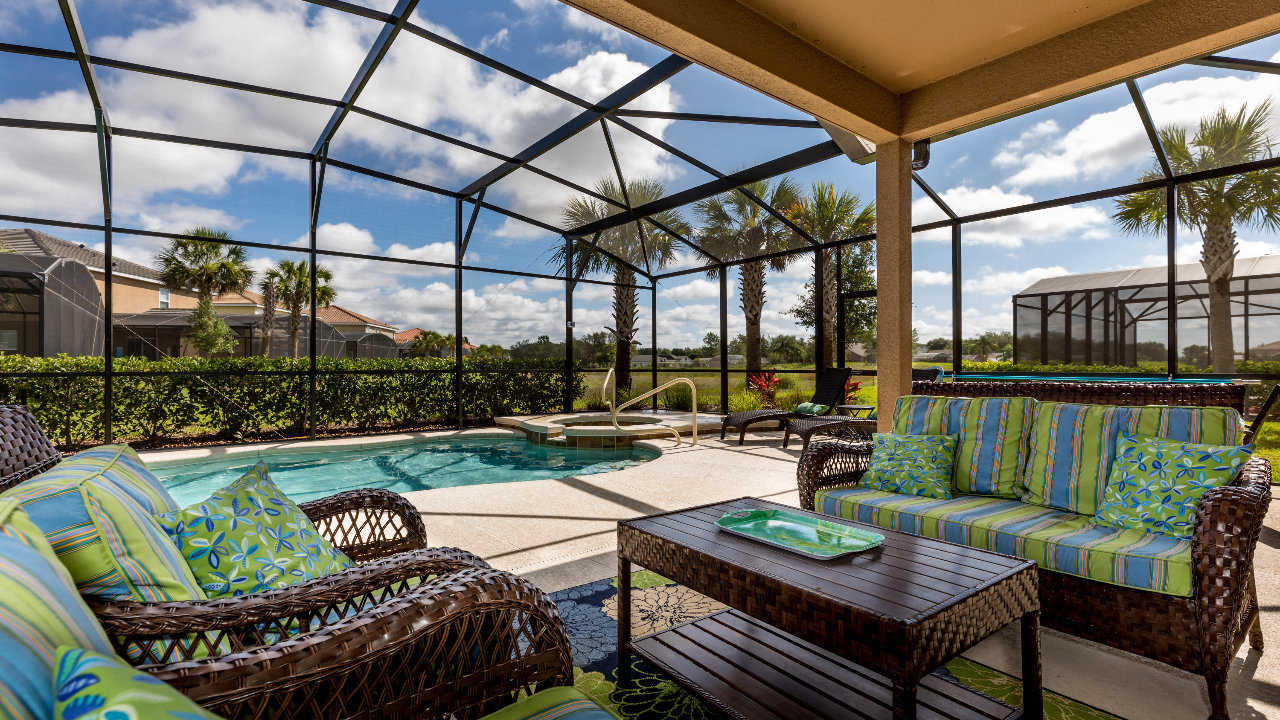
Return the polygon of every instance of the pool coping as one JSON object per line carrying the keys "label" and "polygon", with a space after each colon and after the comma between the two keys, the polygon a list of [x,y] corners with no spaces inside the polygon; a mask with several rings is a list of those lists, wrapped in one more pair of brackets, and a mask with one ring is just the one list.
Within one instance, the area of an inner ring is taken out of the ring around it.
{"label": "pool coping", "polygon": [[[219,445],[205,447],[138,451],[148,466],[159,467],[218,459],[244,457],[269,457],[289,452],[317,452],[385,448],[422,442],[455,439],[526,439],[524,432],[503,428],[474,428],[459,430],[441,430],[309,440],[270,441],[233,445]],[[644,443],[645,448],[661,455],[661,448],[653,443]]]}

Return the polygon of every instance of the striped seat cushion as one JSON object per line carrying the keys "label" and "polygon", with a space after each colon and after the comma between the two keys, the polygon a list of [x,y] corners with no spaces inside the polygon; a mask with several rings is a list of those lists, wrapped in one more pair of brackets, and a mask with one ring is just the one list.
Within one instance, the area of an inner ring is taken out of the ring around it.
{"label": "striped seat cushion", "polygon": [[179,551],[152,515],[178,510],[177,505],[132,449],[124,445],[107,445],[77,454],[49,471],[8,491],[2,496],[19,502],[33,522],[42,530],[83,595],[107,601],[180,601],[206,598]]}
{"label": "striped seat cushion", "polygon": [[898,399],[894,415],[894,432],[900,434],[927,435],[957,435],[953,483],[959,493],[1014,498],[1019,496],[1018,484],[1025,464],[1032,412],[1036,404],[1035,399],[1022,397],[1002,398],[956,398],[929,396],[905,396]]}
{"label": "striped seat cushion", "polygon": [[1191,542],[1139,530],[1098,526],[1091,517],[1007,499],[971,495],[945,500],[898,495],[859,487],[824,489],[817,493],[816,508],[823,513],[860,522],[1029,559],[1046,569],[1124,587],[1190,597],[1192,588]]}
{"label": "striped seat cushion", "polygon": [[523,698],[511,705],[486,716],[480,720],[615,720],[614,717],[573,687],[554,687]]}
{"label": "striped seat cushion", "polygon": [[54,553],[43,533],[30,520],[14,500],[0,500],[0,717],[16,720],[43,720],[54,716],[54,700],[52,690],[54,665],[58,646],[72,646],[110,655],[114,654],[108,639],[79,594],[71,578]]}
{"label": "striped seat cushion", "polygon": [[1212,445],[1239,445],[1243,437],[1241,418],[1235,409],[1156,406],[1120,406],[1043,402],[1035,406],[1030,438],[1030,454],[1023,478],[1024,502],[1094,516],[1103,497],[1119,433],[1125,432],[1189,443]]}

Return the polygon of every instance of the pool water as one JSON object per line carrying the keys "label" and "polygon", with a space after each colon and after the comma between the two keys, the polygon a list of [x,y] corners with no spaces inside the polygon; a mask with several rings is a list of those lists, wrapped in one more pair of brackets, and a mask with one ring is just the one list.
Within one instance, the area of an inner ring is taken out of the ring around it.
{"label": "pool water", "polygon": [[389,447],[240,456],[152,467],[181,507],[209,498],[213,492],[233,482],[260,460],[266,461],[271,478],[294,502],[303,502],[351,489],[374,487],[399,492],[482,484],[560,478],[616,471],[655,459],[658,454],[634,448],[618,450],[577,449],[534,444],[521,438],[430,441]]}

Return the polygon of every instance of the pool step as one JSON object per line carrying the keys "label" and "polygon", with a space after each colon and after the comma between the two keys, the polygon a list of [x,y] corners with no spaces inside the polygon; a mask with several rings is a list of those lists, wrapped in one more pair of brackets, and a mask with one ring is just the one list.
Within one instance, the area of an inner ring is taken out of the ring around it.
{"label": "pool step", "polygon": [[555,436],[547,439],[545,444],[549,446],[567,446],[568,444],[567,439],[562,436]]}

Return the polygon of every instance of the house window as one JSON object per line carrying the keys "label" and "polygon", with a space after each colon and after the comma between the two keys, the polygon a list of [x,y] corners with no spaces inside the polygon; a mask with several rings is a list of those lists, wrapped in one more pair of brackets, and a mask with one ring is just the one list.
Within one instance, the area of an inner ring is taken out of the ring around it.
{"label": "house window", "polygon": [[159,291],[159,309],[170,309],[170,290],[162,287]]}

